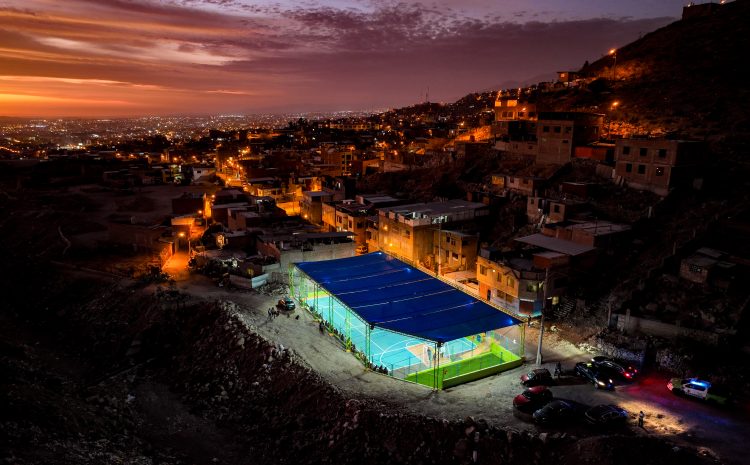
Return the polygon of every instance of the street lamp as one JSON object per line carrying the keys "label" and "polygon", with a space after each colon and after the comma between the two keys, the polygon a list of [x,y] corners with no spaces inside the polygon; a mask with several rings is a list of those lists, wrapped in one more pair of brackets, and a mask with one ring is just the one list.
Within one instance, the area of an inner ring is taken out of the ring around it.
{"label": "street lamp", "polygon": [[614,81],[616,78],[616,69],[617,53],[617,49],[614,48],[609,50],[609,55],[613,56],[612,79]]}
{"label": "street lamp", "polygon": [[612,114],[616,108],[617,108],[620,103],[619,101],[613,101],[610,107],[608,125],[607,137],[611,139],[611,130]]}

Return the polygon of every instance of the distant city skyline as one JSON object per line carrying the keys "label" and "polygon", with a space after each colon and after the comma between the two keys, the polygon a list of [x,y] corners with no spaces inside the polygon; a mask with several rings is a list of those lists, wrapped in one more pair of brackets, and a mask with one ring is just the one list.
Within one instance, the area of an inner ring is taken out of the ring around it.
{"label": "distant city skyline", "polygon": [[423,100],[429,87],[429,101],[452,101],[468,93],[551,78],[556,70],[578,69],[585,60],[593,61],[608,52],[679,18],[683,1],[607,0],[545,0],[393,2],[366,0],[301,1],[185,0],[30,0],[0,4],[0,116],[31,117],[118,117],[152,115],[358,111],[409,105]]}

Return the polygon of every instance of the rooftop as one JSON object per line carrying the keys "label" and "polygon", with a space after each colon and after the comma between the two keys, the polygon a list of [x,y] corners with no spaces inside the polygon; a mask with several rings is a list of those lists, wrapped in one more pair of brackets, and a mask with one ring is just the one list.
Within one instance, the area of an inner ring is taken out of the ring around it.
{"label": "rooftop", "polygon": [[314,262],[296,263],[299,269],[355,312],[370,325],[437,342],[445,342],[491,330],[516,325],[521,321],[450,285],[382,252],[377,252],[355,257]]}
{"label": "rooftop", "polygon": [[400,215],[407,216],[411,216],[416,218],[421,217],[432,217],[461,211],[474,210],[481,208],[486,208],[486,204],[475,202],[471,202],[460,199],[456,199],[443,202],[435,202],[414,204],[381,208],[381,213],[395,212]]}
{"label": "rooftop", "polygon": [[553,251],[563,253],[567,255],[574,256],[581,255],[595,250],[595,248],[570,241],[562,239],[546,236],[542,234],[534,234],[532,235],[514,239],[522,243],[539,247]]}

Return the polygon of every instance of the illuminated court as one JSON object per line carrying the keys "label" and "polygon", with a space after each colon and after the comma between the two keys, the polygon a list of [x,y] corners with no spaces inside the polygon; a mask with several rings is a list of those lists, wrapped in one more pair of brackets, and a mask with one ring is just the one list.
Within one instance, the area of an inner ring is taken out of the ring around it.
{"label": "illuminated court", "polygon": [[369,366],[397,378],[437,388],[443,388],[480,378],[520,365],[523,357],[523,326],[518,319],[393,257],[379,252],[350,258],[296,264],[290,273],[290,282],[293,295],[301,304],[323,322],[331,335],[338,338],[344,347]]}

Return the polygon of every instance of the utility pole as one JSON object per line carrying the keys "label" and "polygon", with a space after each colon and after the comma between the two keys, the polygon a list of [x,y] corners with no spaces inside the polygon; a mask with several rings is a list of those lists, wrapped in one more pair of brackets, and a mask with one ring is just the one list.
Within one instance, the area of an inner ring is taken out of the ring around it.
{"label": "utility pole", "polygon": [[543,303],[541,313],[538,344],[536,359],[536,365],[541,366],[543,362],[542,351],[542,347],[544,328],[544,319],[546,307],[547,297],[547,290],[549,279],[549,268],[546,268],[545,275],[543,294]]}
{"label": "utility pole", "polygon": [[614,48],[609,51],[609,55],[613,56],[612,78],[612,81],[616,80],[616,71],[617,53],[617,49]]}

